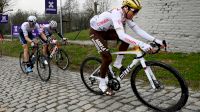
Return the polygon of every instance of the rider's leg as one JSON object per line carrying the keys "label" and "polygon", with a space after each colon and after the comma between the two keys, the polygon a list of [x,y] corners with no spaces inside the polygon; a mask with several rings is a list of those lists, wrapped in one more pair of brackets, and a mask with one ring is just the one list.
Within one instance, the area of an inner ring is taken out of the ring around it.
{"label": "rider's leg", "polygon": [[109,64],[112,62],[112,58],[109,52],[108,46],[107,45],[107,41],[102,38],[103,34],[104,36],[103,32],[94,31],[92,28],[90,31],[90,37],[92,41],[95,45],[98,51],[101,55],[102,59],[102,62],[100,70],[101,79],[99,84],[99,88],[104,92],[106,91],[108,87],[107,86],[105,76],[106,78],[106,72],[107,74]]}
{"label": "rider's leg", "polygon": [[28,47],[27,42],[24,37],[23,32],[20,32],[20,34],[19,38],[23,48],[24,54],[23,53],[24,59],[24,64],[25,62],[27,67],[26,68],[26,72],[29,73],[27,72],[32,72],[31,63],[28,61],[30,61],[29,58],[29,53],[28,49],[29,51]]}
{"label": "rider's leg", "polygon": [[23,46],[24,56],[24,60],[25,62],[29,62],[29,56],[28,49],[28,45],[27,44],[23,44],[25,45],[21,45]]}
{"label": "rider's leg", "polygon": [[106,33],[107,32],[102,32],[94,31],[92,28],[90,31],[90,36],[92,41],[95,45],[102,58],[102,62],[100,70],[101,79],[100,80],[99,87],[102,91],[103,92],[107,95],[114,95],[114,92],[109,88],[108,87],[106,83],[109,81],[107,79],[106,76],[108,69],[109,66],[112,61],[112,57],[110,53],[108,48],[106,39],[102,38],[105,36],[107,36]]}
{"label": "rider's leg", "polygon": [[47,44],[44,44],[43,47],[43,55],[47,57],[48,56],[47,53]]}
{"label": "rider's leg", "polygon": [[32,72],[31,64],[29,58],[29,56],[28,45],[26,44],[23,45],[24,53],[24,64],[25,62],[27,66],[26,71],[27,73]]}
{"label": "rider's leg", "polygon": [[47,59],[49,58],[48,52],[47,54],[48,49],[48,45],[46,44],[48,44],[46,36],[43,35],[45,34],[42,34],[43,36],[40,35],[39,37],[43,45],[42,52],[45,57],[43,57],[41,58],[43,63],[45,64],[49,64],[48,63]]}

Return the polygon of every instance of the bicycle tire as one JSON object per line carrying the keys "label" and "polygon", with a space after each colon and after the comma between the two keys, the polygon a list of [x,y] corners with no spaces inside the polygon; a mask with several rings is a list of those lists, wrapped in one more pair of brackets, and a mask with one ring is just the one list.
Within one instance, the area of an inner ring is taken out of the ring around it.
{"label": "bicycle tire", "polygon": [[[37,64],[36,63],[38,74],[41,80],[47,82],[50,78],[51,74],[51,70],[49,58],[48,60],[45,56],[41,55],[38,53],[36,62]],[[46,59],[47,63],[46,65],[43,61],[45,61],[42,59]],[[46,74],[45,71],[47,70],[48,70]]]}
{"label": "bicycle tire", "polygon": [[19,61],[20,67],[21,69],[24,74],[27,74],[25,68],[25,64],[23,63],[24,61],[23,62],[24,52],[20,52]]}
{"label": "bicycle tire", "polygon": [[90,73],[94,71],[90,69],[94,68],[94,70],[101,65],[101,59],[100,59],[96,57],[89,57],[85,59],[82,63],[80,67],[80,72],[81,78],[83,82],[87,89],[94,93],[94,94],[101,95],[104,93],[99,89],[98,85],[99,85],[98,81],[95,79],[91,79],[90,77],[86,77],[86,76],[90,76]]}
{"label": "bicycle tire", "polygon": [[[66,70],[69,66],[69,58],[67,54],[64,50],[60,49],[59,50],[56,54],[55,59],[56,57],[56,63],[59,68],[63,70]],[[63,56],[64,56],[64,57],[63,58]]]}
{"label": "bicycle tire", "polygon": [[[170,93],[169,94],[167,89],[167,91],[161,90],[163,91],[159,91],[159,93],[157,96],[156,91],[149,90],[147,89],[152,87],[145,86],[142,86],[143,83],[145,85],[145,80],[141,75],[140,77],[140,72],[144,70],[141,65],[141,64],[136,67],[132,73],[131,78],[131,85],[132,89],[136,96],[142,103],[151,108],[157,111],[170,112],[176,111],[181,109],[186,103],[188,99],[189,94],[188,89],[188,87],[186,83],[182,77],[177,70],[170,66],[162,62],[154,61],[149,61],[145,62],[147,66],[150,66],[155,76],[159,81],[160,85],[162,79],[162,83],[165,82],[170,86],[161,88],[163,89],[165,88],[171,90],[169,89],[171,88],[172,90],[172,93]],[[167,72],[169,76],[169,72],[174,78],[175,79],[171,80],[171,77],[166,78],[162,76],[157,75],[159,74],[157,73],[162,73],[162,75],[167,76],[166,74]],[[179,90],[177,87],[180,86],[181,91],[177,92],[179,91],[176,91],[174,94],[173,92],[176,90]],[[139,81],[136,85],[136,79],[138,75],[138,81]],[[142,90],[142,87],[146,88],[146,91]],[[172,85],[174,83],[179,85],[173,86],[170,85]],[[153,92],[153,94],[148,94],[151,92]],[[166,95],[159,95],[160,94],[161,94],[162,93]],[[160,81],[158,78],[159,78],[161,77],[161,79]],[[168,100],[164,100],[165,97]],[[175,89],[174,91],[172,88],[176,88]],[[175,94],[175,97],[172,96]],[[152,98],[152,100],[148,99],[151,98]],[[172,100],[172,102],[168,101],[171,100]],[[148,80],[148,79],[146,81],[150,82]],[[139,86],[138,88],[135,86]],[[138,91],[142,91],[141,93]],[[180,97],[179,99],[178,97],[179,95]],[[144,96],[140,95],[143,94]],[[149,82],[148,85],[150,85]],[[152,68],[155,67],[154,69]],[[157,70],[156,72],[154,71]],[[146,77],[148,76],[143,76]],[[175,81],[177,82],[172,82]],[[180,95],[179,94],[179,92],[180,92]],[[174,105],[169,105],[172,104]],[[160,107],[163,106],[165,107]]]}

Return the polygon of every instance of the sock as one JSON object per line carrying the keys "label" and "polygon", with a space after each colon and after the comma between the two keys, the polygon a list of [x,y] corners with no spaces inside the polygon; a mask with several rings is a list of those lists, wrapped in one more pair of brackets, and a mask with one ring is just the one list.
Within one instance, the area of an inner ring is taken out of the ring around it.
{"label": "sock", "polygon": [[120,69],[122,65],[122,61],[124,57],[124,55],[117,55],[117,57],[116,58],[113,66],[119,69]]}

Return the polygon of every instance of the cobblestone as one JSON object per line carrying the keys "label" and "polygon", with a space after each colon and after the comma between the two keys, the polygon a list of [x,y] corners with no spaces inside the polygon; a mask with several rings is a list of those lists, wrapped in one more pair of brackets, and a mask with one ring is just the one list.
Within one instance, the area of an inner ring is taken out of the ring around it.
{"label": "cobblestone", "polygon": [[[42,82],[39,78],[36,71],[27,75],[22,73],[19,67],[18,60],[17,58],[4,57],[0,59],[0,64],[1,68],[0,69],[0,112],[45,112],[43,111],[52,112],[130,112],[153,112],[152,110],[144,105],[138,100],[134,94],[131,89],[129,80],[124,80],[121,84],[122,88],[116,92],[115,96],[104,96],[96,95],[87,90],[80,78],[80,74],[78,72],[66,71],[59,70],[57,67],[52,66],[52,74],[51,78],[49,82]],[[191,91],[190,96],[186,105],[180,112],[200,112],[200,101],[199,92]],[[170,99],[173,96],[177,97],[176,93],[172,94],[168,94]],[[178,91],[173,87],[168,87],[168,89],[172,89],[176,92]],[[156,97],[164,98],[159,93]],[[149,95],[148,91],[143,93],[148,96]],[[166,91],[163,91],[164,94]]]}

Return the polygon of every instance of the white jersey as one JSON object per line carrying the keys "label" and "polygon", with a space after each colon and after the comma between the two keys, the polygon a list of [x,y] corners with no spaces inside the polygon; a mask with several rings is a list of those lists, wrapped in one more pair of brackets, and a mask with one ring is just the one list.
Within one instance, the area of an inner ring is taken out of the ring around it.
{"label": "white jersey", "polygon": [[155,38],[147,33],[139,27],[136,23],[131,20],[125,18],[124,14],[122,9],[112,9],[114,10],[104,12],[99,15],[94,16],[90,21],[90,27],[97,31],[107,31],[111,29],[115,29],[117,34],[119,38],[120,39],[127,43],[134,45],[144,46],[143,42],[139,41],[140,40],[135,39],[129,35],[124,32],[124,29],[123,24],[128,24],[129,27],[137,34],[141,37],[150,41],[154,41],[155,39]]}
{"label": "white jersey", "polygon": [[51,29],[49,24],[44,24],[46,25],[42,25],[41,28],[43,32],[44,32],[46,36],[51,36],[53,34],[53,30]]}
{"label": "white jersey", "polygon": [[138,41],[134,39],[130,36],[125,33],[124,30],[123,24],[128,24],[129,27],[137,34],[141,37],[150,41],[152,41],[156,38],[147,33],[139,27],[136,23],[131,20],[125,18],[122,9],[112,9],[114,10],[104,12],[99,15],[94,16],[90,21],[90,27],[97,31],[105,31],[113,29],[115,29],[120,39],[130,44],[135,44],[139,43],[134,41]]}
{"label": "white jersey", "polygon": [[24,22],[21,26],[21,28],[25,37],[26,36],[28,35],[28,32],[32,32],[33,30],[37,29],[37,30],[39,33],[40,35],[42,31],[40,28],[38,23],[35,24],[34,27],[30,27],[30,24],[28,22]]}
{"label": "white jersey", "polygon": [[104,12],[99,15],[94,16],[90,21],[90,25],[94,30],[101,31],[106,31],[112,29],[123,28],[123,24],[124,24],[128,23],[130,27],[131,26],[133,26],[136,24],[131,20],[129,20],[125,18],[124,17],[122,10],[123,9],[115,9],[108,11]]}

